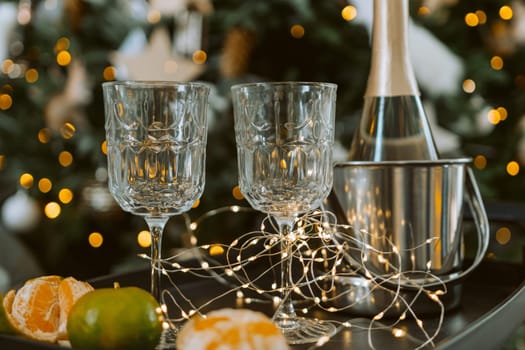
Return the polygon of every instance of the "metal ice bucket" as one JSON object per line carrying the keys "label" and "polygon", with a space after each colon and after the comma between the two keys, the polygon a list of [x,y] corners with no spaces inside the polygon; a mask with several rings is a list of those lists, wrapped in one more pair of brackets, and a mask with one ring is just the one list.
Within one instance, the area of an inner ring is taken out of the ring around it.
{"label": "metal ice bucket", "polygon": [[[334,169],[334,184],[332,193],[328,199],[328,209],[335,211],[341,221],[351,226],[355,239],[352,243],[355,249],[349,255],[348,263],[365,262],[367,270],[377,275],[391,275],[398,272],[407,278],[405,285],[409,287],[415,283],[419,286],[427,287],[457,280],[467,274],[479,264],[486,252],[489,241],[489,226],[482,200],[469,164],[471,160],[464,158],[433,161],[400,161],[366,162],[357,161],[336,163]],[[478,246],[475,258],[469,268],[464,268],[463,219],[464,203],[468,203],[477,228],[478,238]]]}

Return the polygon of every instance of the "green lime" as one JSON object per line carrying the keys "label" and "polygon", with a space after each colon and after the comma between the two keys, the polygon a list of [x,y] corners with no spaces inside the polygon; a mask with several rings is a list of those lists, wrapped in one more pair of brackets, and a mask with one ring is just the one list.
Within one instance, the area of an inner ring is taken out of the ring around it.
{"label": "green lime", "polygon": [[152,295],[144,290],[136,287],[124,287],[122,288],[101,288],[88,293],[80,298],[74,305],[69,314],[67,325],[69,339],[73,348],[81,350],[108,350],[112,349],[143,350],[153,349],[158,345],[162,330],[162,313],[158,303]]}

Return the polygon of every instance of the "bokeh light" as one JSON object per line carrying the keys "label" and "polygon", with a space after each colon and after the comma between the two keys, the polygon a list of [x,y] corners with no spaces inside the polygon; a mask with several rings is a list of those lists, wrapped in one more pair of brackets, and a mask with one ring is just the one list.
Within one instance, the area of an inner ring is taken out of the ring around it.
{"label": "bokeh light", "polygon": [[513,11],[511,7],[507,5],[503,5],[499,10],[499,15],[501,19],[506,20],[511,20],[513,16]]}
{"label": "bokeh light", "polygon": [[244,199],[244,197],[241,191],[239,186],[235,186],[232,190],[232,194],[235,199],[240,200]]}
{"label": "bokeh light", "polygon": [[31,68],[27,70],[25,74],[25,78],[28,83],[35,83],[38,79],[39,75],[37,70],[33,68]]}
{"label": "bokeh light", "polygon": [[490,61],[490,63],[491,67],[495,70],[500,70],[502,69],[504,64],[503,59],[499,56],[493,56]]}
{"label": "bokeh light", "polygon": [[60,165],[64,167],[66,167],[70,166],[73,162],[73,157],[71,153],[67,151],[63,151],[61,152],[60,153],[58,159]]}
{"label": "bokeh light", "polygon": [[151,235],[149,231],[145,230],[141,231],[140,231],[137,236],[137,242],[140,247],[146,248],[151,246]]}
{"label": "bokeh light", "polygon": [[519,163],[515,161],[511,161],[507,163],[506,169],[507,173],[511,176],[515,176],[519,174],[520,168]]}
{"label": "bokeh light", "polygon": [[66,66],[70,64],[72,59],[71,55],[68,51],[64,50],[62,51],[61,51],[57,54],[56,59],[57,63],[61,66]]}
{"label": "bokeh light", "polygon": [[354,6],[350,5],[347,5],[342,9],[341,14],[342,18],[346,21],[350,21],[354,19],[357,15],[357,10]]}
{"label": "bokeh light", "polygon": [[0,94],[0,109],[3,110],[7,110],[12,107],[13,102],[12,97],[8,94],[7,94],[3,93],[5,94]]}
{"label": "bokeh light", "polygon": [[67,204],[71,202],[72,201],[74,196],[72,190],[68,188],[64,188],[59,191],[58,196],[59,200],[64,204]]}
{"label": "bokeh light", "polygon": [[299,24],[294,24],[290,29],[290,33],[293,38],[299,39],[305,36],[305,30],[303,26]]}
{"label": "bokeh light", "polygon": [[471,79],[465,79],[463,83],[463,88],[464,92],[468,93],[472,93],[475,91],[476,87],[476,86],[475,82]]}
{"label": "bokeh light", "polygon": [[512,235],[510,229],[507,227],[500,227],[496,232],[496,239],[499,244],[503,245],[507,244],[510,240]]}
{"label": "bokeh light", "polygon": [[207,58],[207,54],[205,51],[201,50],[197,50],[193,53],[192,57],[192,61],[196,64],[203,64],[206,62]]}
{"label": "bokeh light", "polygon": [[50,129],[46,128],[42,128],[44,129],[40,129],[38,133],[38,139],[41,143],[45,144],[49,142],[51,137],[51,133]]}
{"label": "bokeh light", "polygon": [[39,180],[38,185],[40,192],[44,193],[48,193],[52,188],[52,182],[50,179],[46,178],[43,178]]}
{"label": "bokeh light", "polygon": [[485,169],[487,165],[487,160],[485,156],[481,155],[477,155],[474,159],[473,162],[474,166],[478,169]]}
{"label": "bokeh light", "polygon": [[116,78],[117,71],[115,67],[111,66],[108,66],[104,68],[103,73],[103,78],[108,81],[115,80]]}
{"label": "bokeh light", "polygon": [[48,217],[50,219],[56,219],[59,215],[60,217],[61,209],[60,205],[56,202],[50,202],[45,205],[44,212],[47,218]]}
{"label": "bokeh light", "polygon": [[91,232],[88,237],[88,241],[91,247],[96,248],[98,248],[102,246],[103,242],[103,236],[101,233],[97,232]]}
{"label": "bokeh light", "polygon": [[76,129],[74,125],[71,123],[67,122],[63,124],[60,130],[61,134],[64,139],[71,139],[74,135],[76,131]]}
{"label": "bokeh light", "polygon": [[478,25],[479,24],[479,20],[478,16],[474,13],[467,13],[465,17],[465,23],[470,27],[474,27]]}
{"label": "bokeh light", "polygon": [[34,178],[31,174],[27,173],[25,173],[20,176],[19,181],[20,185],[24,188],[28,189],[32,187],[34,182]]}

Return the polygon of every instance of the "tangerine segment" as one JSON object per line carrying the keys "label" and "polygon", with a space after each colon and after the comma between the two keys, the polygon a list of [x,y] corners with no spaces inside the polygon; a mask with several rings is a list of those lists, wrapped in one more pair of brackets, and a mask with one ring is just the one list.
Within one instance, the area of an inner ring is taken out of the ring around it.
{"label": "tangerine segment", "polygon": [[46,276],[39,278],[31,279],[26,282],[23,287],[16,292],[13,290],[9,291],[4,298],[4,306],[8,320],[14,328],[22,334],[33,339],[49,342],[56,342],[59,317],[58,287],[62,277],[56,276]]}
{"label": "tangerine segment", "polygon": [[79,281],[72,277],[67,277],[61,281],[58,287],[58,300],[60,312],[59,317],[59,322],[58,335],[59,339],[67,339],[67,321],[69,313],[72,307],[80,297],[89,292],[95,289],[87,282]]}

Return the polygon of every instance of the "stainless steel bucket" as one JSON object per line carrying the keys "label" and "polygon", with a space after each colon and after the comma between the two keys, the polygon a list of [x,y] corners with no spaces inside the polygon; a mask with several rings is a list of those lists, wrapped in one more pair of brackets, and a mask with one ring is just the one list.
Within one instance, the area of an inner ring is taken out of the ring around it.
{"label": "stainless steel bucket", "polygon": [[[400,276],[395,282],[408,290],[413,287],[430,288],[458,280],[467,274],[479,264],[486,252],[490,237],[488,221],[481,197],[469,165],[470,159],[462,158],[433,161],[401,161],[365,162],[361,161],[341,162],[335,164],[333,190],[326,203],[327,209],[335,213],[339,221],[351,227],[350,234],[354,239],[347,243],[352,246],[347,255],[347,264],[351,266],[362,265],[366,271],[375,276]],[[478,246],[475,258],[469,267],[464,268],[463,214],[465,202],[469,204],[477,228]],[[365,285],[364,281],[354,277],[341,280],[341,285]],[[355,299],[346,301],[355,304]]]}

